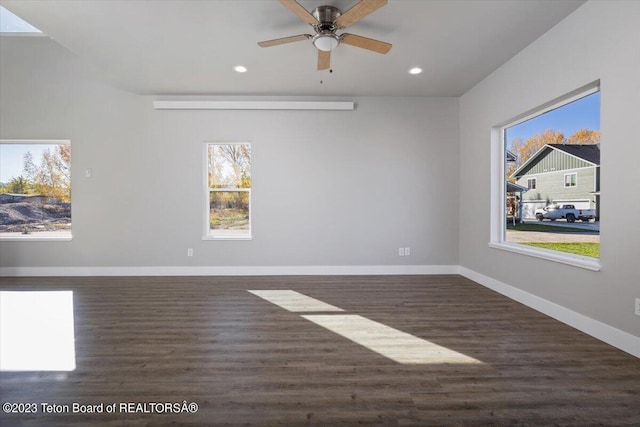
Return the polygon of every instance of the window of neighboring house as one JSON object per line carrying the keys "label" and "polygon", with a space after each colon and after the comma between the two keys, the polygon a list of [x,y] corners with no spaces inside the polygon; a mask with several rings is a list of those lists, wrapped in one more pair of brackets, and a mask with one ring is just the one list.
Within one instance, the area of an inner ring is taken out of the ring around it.
{"label": "window of neighboring house", "polygon": [[[598,84],[593,84],[558,99],[495,128],[492,135],[493,165],[499,165],[497,174],[493,175],[491,246],[498,248],[592,269],[599,270],[600,242],[599,220],[600,116],[600,94]],[[505,206],[509,207],[506,184],[510,182],[509,187],[519,189],[516,206],[511,216],[505,217]],[[564,212],[552,205],[573,205],[582,212]],[[569,187],[574,188],[569,199],[562,190]],[[581,181],[579,186],[575,169],[580,169]]]}
{"label": "window of neighboring house", "polygon": [[71,204],[71,146],[69,141],[53,140],[49,141],[7,140],[0,140],[0,239],[27,239],[68,240],[72,237]]}
{"label": "window of neighboring house", "polygon": [[251,147],[249,143],[205,143],[206,153],[206,188],[205,239],[251,239]]}
{"label": "window of neighboring house", "polygon": [[564,186],[567,187],[575,187],[577,184],[577,173],[570,173],[564,175]]}

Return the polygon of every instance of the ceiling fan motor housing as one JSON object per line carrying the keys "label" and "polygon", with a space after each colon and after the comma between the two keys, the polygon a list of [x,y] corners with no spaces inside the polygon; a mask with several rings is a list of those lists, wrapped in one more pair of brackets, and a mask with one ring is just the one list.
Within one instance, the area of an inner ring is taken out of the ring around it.
{"label": "ceiling fan motor housing", "polygon": [[338,28],[335,24],[335,21],[340,17],[342,13],[338,8],[333,6],[326,5],[324,6],[320,6],[316,8],[312,11],[312,14],[320,23],[314,26],[319,30],[329,30],[334,31]]}
{"label": "ceiling fan motor housing", "polygon": [[335,22],[341,14],[341,12],[337,7],[326,5],[324,6],[319,6],[312,11],[312,15],[320,22],[313,26],[317,34],[312,38],[312,42],[316,48],[322,51],[331,51],[340,44],[340,37],[335,34],[335,32],[338,28]]}

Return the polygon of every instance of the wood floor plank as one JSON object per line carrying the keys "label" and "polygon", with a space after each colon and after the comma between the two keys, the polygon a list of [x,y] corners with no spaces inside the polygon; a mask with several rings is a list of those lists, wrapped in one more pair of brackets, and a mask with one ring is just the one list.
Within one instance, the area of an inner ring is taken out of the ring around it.
{"label": "wood floor plank", "polygon": [[[640,360],[459,276],[273,276],[265,277],[144,277],[0,278],[0,290],[38,291],[73,290],[75,334],[76,370],[68,372],[0,372],[0,401],[19,403],[95,404],[169,402],[196,402],[198,411],[185,413],[120,412],[112,414],[0,414],[0,425],[49,426],[292,426],[305,425],[328,426],[372,425],[407,426],[444,425],[640,425]],[[303,313],[290,312],[247,291],[251,290],[290,290],[341,309],[343,315],[357,315],[479,361],[472,364],[425,363],[414,365],[401,364],[303,318]]]}

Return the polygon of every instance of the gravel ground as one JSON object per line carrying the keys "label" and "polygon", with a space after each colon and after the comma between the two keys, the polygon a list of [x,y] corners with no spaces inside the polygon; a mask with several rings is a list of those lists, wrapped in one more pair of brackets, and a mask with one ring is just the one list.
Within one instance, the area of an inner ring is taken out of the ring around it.
{"label": "gravel ground", "polygon": [[25,227],[31,231],[55,231],[63,228],[67,228],[71,221],[71,216],[70,205],[57,205],[26,203],[2,203],[0,206],[0,232],[21,232]]}

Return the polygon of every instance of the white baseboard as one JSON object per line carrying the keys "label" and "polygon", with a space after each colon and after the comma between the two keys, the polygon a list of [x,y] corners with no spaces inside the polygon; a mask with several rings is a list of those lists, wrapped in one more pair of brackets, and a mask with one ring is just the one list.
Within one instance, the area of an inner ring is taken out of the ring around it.
{"label": "white baseboard", "polygon": [[583,315],[564,307],[514,287],[464,267],[460,267],[460,274],[469,279],[551,317],[634,356],[640,358],[640,338],[596,320]]}
{"label": "white baseboard", "polygon": [[448,274],[459,274],[459,265],[404,265],[370,266],[361,266],[167,266],[123,267],[0,267],[0,277],[65,276],[203,276],[251,276],[292,275],[425,275]]}

